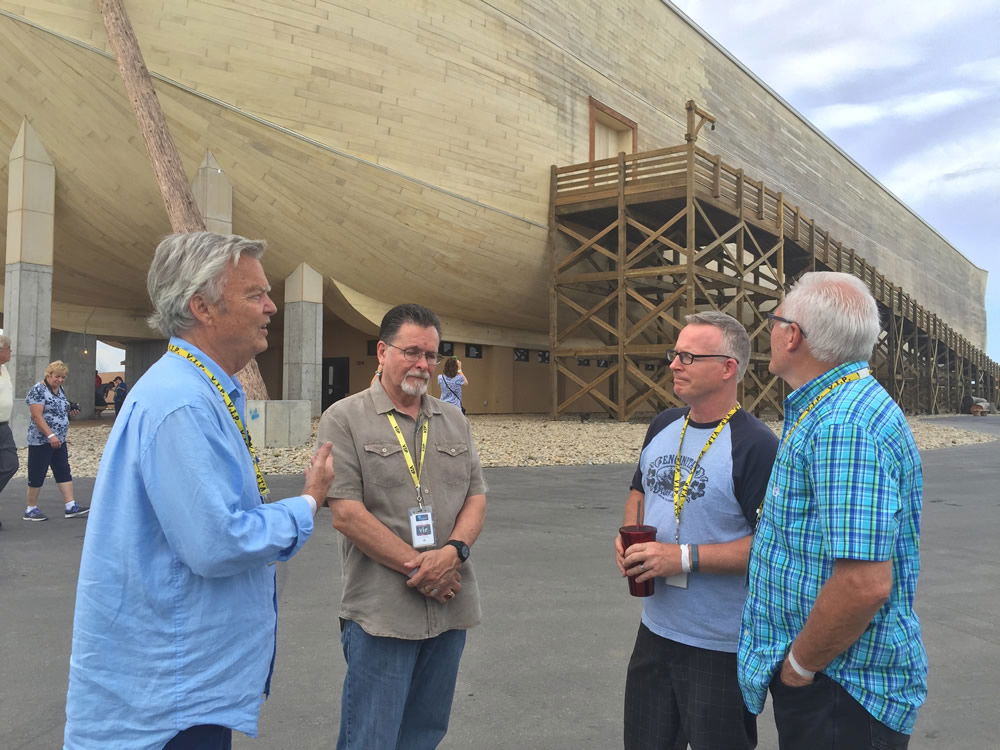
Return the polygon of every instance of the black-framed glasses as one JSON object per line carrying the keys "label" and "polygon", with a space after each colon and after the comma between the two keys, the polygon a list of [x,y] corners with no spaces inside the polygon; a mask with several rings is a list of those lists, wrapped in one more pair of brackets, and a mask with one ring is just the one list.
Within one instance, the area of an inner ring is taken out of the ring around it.
{"label": "black-framed glasses", "polygon": [[776,321],[782,323],[789,324],[793,324],[799,327],[800,333],[804,339],[808,336],[800,324],[796,321],[782,317],[773,313],[768,313],[767,316],[768,320],[772,322]]}
{"label": "black-framed glasses", "polygon": [[428,366],[434,367],[441,361],[442,357],[438,352],[432,351],[425,351],[417,347],[412,347],[402,348],[388,342],[383,342],[388,346],[397,349],[401,351],[405,360],[411,363],[417,363],[422,358],[426,359]]}
{"label": "black-framed glasses", "polygon": [[714,358],[733,359],[739,362],[738,358],[731,355],[721,354],[696,354],[684,351],[668,350],[666,353],[666,360],[669,365],[675,358],[679,358],[682,364],[686,365],[690,365],[699,359]]}

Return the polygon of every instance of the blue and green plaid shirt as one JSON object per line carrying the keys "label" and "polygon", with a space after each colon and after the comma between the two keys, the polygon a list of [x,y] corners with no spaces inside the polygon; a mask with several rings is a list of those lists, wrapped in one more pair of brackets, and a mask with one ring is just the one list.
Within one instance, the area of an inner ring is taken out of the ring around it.
{"label": "blue and green plaid shirt", "polygon": [[846,689],[871,715],[895,731],[910,734],[926,694],[927,660],[913,604],[919,570],[919,527],[922,497],[921,462],[911,431],[899,407],[872,376],[848,382],[827,393],[789,435],[789,430],[809,404],[835,380],[867,367],[863,361],[841,364],[792,392],[785,401],[785,427],[758,524],[749,563],[749,594],[744,608],[738,656],[740,684],[749,710],[761,713],[768,686],[806,620],[837,559],[893,561],[892,594],[860,638],[822,671]]}

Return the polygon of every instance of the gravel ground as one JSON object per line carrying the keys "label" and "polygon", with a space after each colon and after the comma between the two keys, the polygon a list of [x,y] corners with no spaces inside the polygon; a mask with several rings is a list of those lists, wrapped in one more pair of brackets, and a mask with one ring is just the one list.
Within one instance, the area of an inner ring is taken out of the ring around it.
{"label": "gravel ground", "polygon": [[[577,417],[555,420],[535,415],[475,415],[470,418],[483,465],[488,467],[636,463],[647,427],[646,423],[621,423],[604,419],[591,419],[582,423]],[[94,476],[111,426],[110,420],[71,424],[69,439],[72,471],[77,476]],[[994,436],[942,426],[932,419],[910,418],[909,422],[920,450],[996,441]],[[262,466],[266,474],[297,474],[304,470],[315,438],[311,437],[299,447],[260,450]],[[26,476],[26,448],[19,451],[21,469],[16,476]],[[777,433],[780,423],[768,423]],[[313,436],[318,422],[317,418],[313,423]]]}

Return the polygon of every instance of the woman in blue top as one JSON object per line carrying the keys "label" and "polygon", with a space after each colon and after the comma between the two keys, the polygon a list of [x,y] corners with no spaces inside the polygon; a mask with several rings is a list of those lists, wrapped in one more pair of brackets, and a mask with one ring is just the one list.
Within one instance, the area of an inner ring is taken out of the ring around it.
{"label": "woman in blue top", "polygon": [[462,387],[469,383],[462,370],[461,361],[454,357],[450,357],[446,361],[444,367],[444,373],[437,376],[438,382],[441,392],[441,400],[458,406],[466,413],[462,405]]}
{"label": "woman in blue top", "polygon": [[71,405],[61,387],[68,374],[68,367],[58,359],[47,366],[42,381],[34,385],[27,394],[26,402],[29,406],[31,420],[29,424],[27,437],[28,449],[28,471],[27,506],[22,518],[26,521],[44,521],[49,520],[38,507],[38,497],[50,466],[64,501],[66,518],[85,516],[90,508],[79,506],[74,499],[72,477],[69,464],[67,442],[69,417],[78,413]]}

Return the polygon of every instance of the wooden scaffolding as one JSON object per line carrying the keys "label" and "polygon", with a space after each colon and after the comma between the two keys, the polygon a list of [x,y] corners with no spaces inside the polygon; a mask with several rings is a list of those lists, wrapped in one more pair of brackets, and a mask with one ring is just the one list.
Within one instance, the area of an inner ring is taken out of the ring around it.
{"label": "wooden scaffolding", "polygon": [[955,412],[965,395],[1000,401],[1000,367],[975,346],[804,215],[782,195],[696,146],[699,130],[715,118],[688,101],[686,144],[552,169],[550,207],[550,356],[553,417],[569,411],[606,411],[613,419],[626,420],[678,404],[663,353],[675,341],[687,313],[710,309],[727,312],[743,322],[750,334],[752,357],[739,391],[742,404],[760,416],[781,416],[785,385],[768,372],[769,340],[766,318],[800,274],[814,270],[844,271],[859,277],[870,288],[882,311],[883,329],[872,360],[874,374],[908,414]]}

